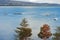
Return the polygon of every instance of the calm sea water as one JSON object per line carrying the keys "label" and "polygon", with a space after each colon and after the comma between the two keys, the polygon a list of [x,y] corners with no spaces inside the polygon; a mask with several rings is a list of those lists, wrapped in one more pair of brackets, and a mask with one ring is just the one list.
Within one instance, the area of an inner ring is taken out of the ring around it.
{"label": "calm sea water", "polygon": [[0,9],[0,40],[15,40],[15,31],[16,27],[20,27],[20,25],[19,25],[24,17],[25,18],[28,20],[29,25],[30,29],[31,27],[33,31],[32,32],[33,35],[30,37],[35,40],[37,40],[35,39],[39,40],[41,39],[38,39],[37,34],[39,33],[40,29],[40,27],[44,24],[48,24],[51,28],[51,32],[53,33],[56,31],[54,29],[58,26],[60,26],[59,23],[60,25],[60,7],[24,7],[20,6],[22,7],[18,6],[17,7],[15,6],[10,6],[12,7],[8,6],[1,6]]}

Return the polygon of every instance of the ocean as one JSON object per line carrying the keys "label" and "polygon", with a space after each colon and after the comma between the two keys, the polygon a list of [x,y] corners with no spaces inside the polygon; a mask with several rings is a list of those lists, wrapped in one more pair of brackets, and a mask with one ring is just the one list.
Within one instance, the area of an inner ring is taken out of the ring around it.
{"label": "ocean", "polygon": [[28,22],[29,26],[27,27],[30,27],[32,30],[32,34],[31,38],[34,40],[37,40],[35,39],[40,40],[37,35],[40,31],[40,27],[44,26],[42,25],[44,24],[48,24],[50,26],[52,34],[53,33],[55,33],[55,29],[59,26],[60,26],[60,7],[42,7],[38,6],[40,7],[26,6],[0,6],[0,40],[15,40],[15,35],[16,31],[15,33],[16,27],[21,27],[20,24],[23,18],[26,18]]}

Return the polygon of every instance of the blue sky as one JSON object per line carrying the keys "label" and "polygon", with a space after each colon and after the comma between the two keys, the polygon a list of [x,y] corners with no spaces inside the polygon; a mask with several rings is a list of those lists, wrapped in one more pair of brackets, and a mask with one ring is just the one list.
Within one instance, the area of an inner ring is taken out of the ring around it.
{"label": "blue sky", "polygon": [[[10,38],[15,38],[13,37],[14,33],[14,29],[15,31],[16,27],[20,27],[20,25],[19,25],[21,22],[23,18],[27,18],[29,25],[30,29],[31,27],[33,31],[31,32],[33,33],[32,38],[38,37],[37,36],[38,32],[40,31],[40,27],[44,24],[46,24],[50,25],[51,31],[52,33],[56,32],[53,30],[58,26],[60,26],[60,8],[58,7],[0,7],[0,39],[3,40],[14,40]],[[21,15],[14,15],[14,13],[21,13]],[[58,18],[55,20],[53,19]],[[6,14],[6,15],[5,16],[5,14]],[[47,17],[47,15],[48,15],[48,16]],[[6,37],[5,38],[5,36],[6,36]]]}

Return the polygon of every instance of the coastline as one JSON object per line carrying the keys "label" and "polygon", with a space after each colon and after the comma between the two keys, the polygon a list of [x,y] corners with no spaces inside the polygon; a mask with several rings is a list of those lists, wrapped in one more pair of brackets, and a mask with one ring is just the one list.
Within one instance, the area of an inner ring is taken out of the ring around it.
{"label": "coastline", "polygon": [[0,6],[0,8],[60,8],[59,6]]}

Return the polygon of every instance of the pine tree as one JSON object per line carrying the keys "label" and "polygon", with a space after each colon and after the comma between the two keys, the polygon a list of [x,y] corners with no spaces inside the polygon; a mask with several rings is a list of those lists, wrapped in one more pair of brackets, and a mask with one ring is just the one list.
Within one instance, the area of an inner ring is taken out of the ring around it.
{"label": "pine tree", "polygon": [[53,34],[54,36],[53,40],[60,40],[60,27],[57,27],[56,31],[57,32]]}
{"label": "pine tree", "polygon": [[23,27],[17,27],[16,33],[18,34],[18,38],[17,36],[18,40],[27,40],[27,37],[29,37],[33,34],[30,32],[32,32],[31,28],[26,27],[28,26],[26,19],[24,18],[21,23],[20,25]]}
{"label": "pine tree", "polygon": [[38,32],[38,37],[44,40],[45,40],[51,36],[53,34],[51,34],[49,25],[45,24],[44,23],[43,27],[41,27],[39,34]]}

